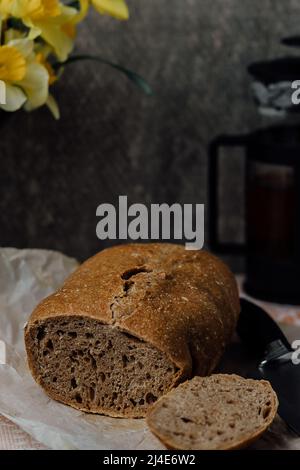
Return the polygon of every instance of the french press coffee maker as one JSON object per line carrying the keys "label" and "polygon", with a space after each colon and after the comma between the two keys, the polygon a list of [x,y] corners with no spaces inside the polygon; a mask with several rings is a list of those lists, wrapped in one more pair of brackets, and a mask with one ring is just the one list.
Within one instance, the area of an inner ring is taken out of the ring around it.
{"label": "french press coffee maker", "polygon": [[[233,136],[219,136],[211,143],[209,151],[210,224],[210,243],[213,250],[224,253],[244,253],[246,258],[246,275],[245,288],[246,292],[255,297],[275,302],[293,304],[300,304],[300,125],[276,125],[257,130],[247,135]],[[226,155],[230,158],[229,148],[240,147],[244,149],[246,161],[246,168],[244,185],[245,189],[246,239],[245,245],[225,244],[220,242],[218,230],[219,209],[218,192],[219,173],[218,168],[219,154],[222,147],[227,150]],[[269,69],[264,62],[261,67],[256,63],[256,72]],[[300,61],[298,61],[299,78],[300,80]]]}

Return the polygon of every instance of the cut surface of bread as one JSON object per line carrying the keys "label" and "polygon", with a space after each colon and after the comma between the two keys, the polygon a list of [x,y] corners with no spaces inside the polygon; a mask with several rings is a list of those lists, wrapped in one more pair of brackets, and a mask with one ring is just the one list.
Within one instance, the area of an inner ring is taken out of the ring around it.
{"label": "cut surface of bread", "polygon": [[144,415],[147,407],[168,391],[175,385],[178,377],[178,368],[160,351],[148,344],[118,330],[102,324],[98,321],[74,316],[66,318],[50,319],[30,330],[29,346],[33,353],[32,366],[40,384],[53,397],[83,411],[100,413],[102,411],[112,416],[122,416],[139,417]]}
{"label": "cut surface of bread", "polygon": [[33,311],[25,328],[25,342],[29,367],[35,380],[43,387],[50,397],[81,410],[120,417],[144,417],[152,403],[179,383],[196,375],[204,376],[211,373],[218,363],[235,329],[240,309],[238,290],[234,276],[219,259],[203,251],[187,251],[183,246],[157,243],[122,245],[104,250],[82,264],[65,282],[59,290],[42,301]]}
{"label": "cut surface of bread", "polygon": [[156,402],[149,411],[147,418],[147,422],[151,430],[168,448],[184,450],[226,450],[242,448],[248,445],[258,438],[269,426],[275,417],[278,405],[277,397],[269,382],[262,380],[245,379],[236,375],[216,374],[205,378],[197,377],[183,383]]}

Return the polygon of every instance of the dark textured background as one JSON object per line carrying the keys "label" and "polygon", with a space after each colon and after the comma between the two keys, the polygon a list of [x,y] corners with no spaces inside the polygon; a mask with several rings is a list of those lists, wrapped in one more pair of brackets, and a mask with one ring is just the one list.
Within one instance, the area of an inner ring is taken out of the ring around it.
{"label": "dark textured background", "polygon": [[[251,61],[274,57],[288,51],[279,45],[280,36],[298,33],[300,29],[300,4],[299,0],[144,0],[129,0],[131,19],[127,24],[92,14],[80,30],[78,50],[96,53],[124,64],[145,76],[154,88],[156,96],[148,98],[115,71],[95,63],[75,64],[66,71],[64,78],[56,85],[55,94],[60,104],[62,119],[56,123],[46,109],[30,114],[16,113],[1,130],[0,153],[0,245],[5,246],[53,248],[84,259],[102,247],[95,234],[97,206],[103,202],[114,202],[118,194],[128,194],[130,202],[207,202],[207,144],[216,135],[223,132],[240,133],[262,124],[251,101],[246,67]],[[241,238],[242,225],[240,172],[237,158],[223,166],[222,195],[228,195],[225,205],[232,212],[222,222],[225,237]]]}

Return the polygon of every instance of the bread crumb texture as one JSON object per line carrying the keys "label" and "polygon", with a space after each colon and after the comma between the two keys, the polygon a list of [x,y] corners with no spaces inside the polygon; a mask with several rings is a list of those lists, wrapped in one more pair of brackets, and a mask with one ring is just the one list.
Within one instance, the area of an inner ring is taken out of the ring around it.
{"label": "bread crumb texture", "polygon": [[257,439],[270,425],[275,417],[278,406],[277,397],[269,382],[260,380],[245,379],[236,375],[217,374],[207,377],[196,377],[180,385],[160,399],[150,410],[147,419],[148,425],[152,431],[168,448],[186,450],[223,450],[236,449],[245,447]]}

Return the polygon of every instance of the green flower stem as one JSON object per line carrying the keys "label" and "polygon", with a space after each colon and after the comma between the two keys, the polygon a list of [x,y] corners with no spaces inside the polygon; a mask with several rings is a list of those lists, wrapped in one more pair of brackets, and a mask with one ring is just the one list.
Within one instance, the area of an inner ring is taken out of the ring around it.
{"label": "green flower stem", "polygon": [[120,65],[107,60],[102,58],[98,56],[86,55],[73,55],[68,58],[65,62],[55,62],[52,66],[57,73],[61,68],[62,68],[76,62],[87,60],[90,60],[102,63],[102,64],[107,65],[121,72],[122,73],[137,86],[147,95],[149,96],[153,95],[153,91],[149,84],[138,74]]}

